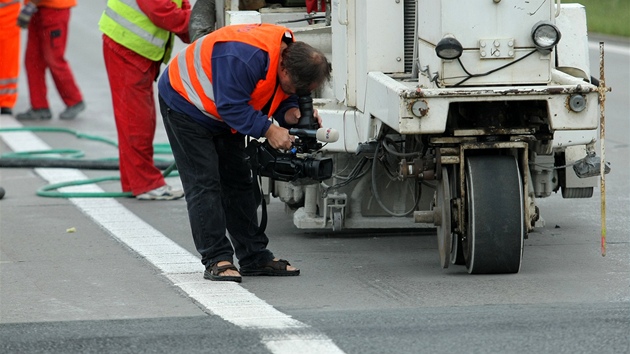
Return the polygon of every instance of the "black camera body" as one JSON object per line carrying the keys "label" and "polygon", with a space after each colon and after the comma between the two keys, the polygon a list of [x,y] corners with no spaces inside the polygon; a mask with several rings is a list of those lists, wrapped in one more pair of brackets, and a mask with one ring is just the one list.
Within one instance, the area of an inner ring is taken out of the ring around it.
{"label": "black camera body", "polygon": [[310,155],[300,156],[293,153],[285,153],[272,148],[267,142],[261,143],[252,140],[249,144],[253,144],[252,150],[256,156],[249,156],[256,161],[252,161],[256,166],[251,166],[257,169],[258,174],[278,181],[293,182],[302,179],[311,179],[317,181],[322,181],[332,177],[333,167],[333,163],[332,158],[315,157]]}
{"label": "black camera body", "polygon": [[323,181],[332,177],[333,167],[333,158],[315,156],[315,154],[322,146],[314,136],[313,132],[320,128],[314,117],[312,98],[310,94],[299,96],[298,101],[301,114],[300,123],[294,128],[290,129],[290,133],[298,138],[295,142],[290,152],[282,152],[271,147],[267,141],[261,143],[254,140],[250,141],[247,150],[253,169],[260,175],[279,181],[292,182],[302,179],[309,179],[317,181]]}

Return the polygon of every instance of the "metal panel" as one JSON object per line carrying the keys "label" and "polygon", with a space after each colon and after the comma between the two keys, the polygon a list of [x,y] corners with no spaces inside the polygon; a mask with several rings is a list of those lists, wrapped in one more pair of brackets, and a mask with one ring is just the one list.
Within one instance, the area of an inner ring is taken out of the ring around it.
{"label": "metal panel", "polygon": [[[419,22],[418,34],[420,46],[418,56],[421,71],[426,71],[431,78],[436,72],[441,77],[452,77],[459,72],[462,80],[466,75],[457,61],[443,63],[435,54],[435,45],[447,34],[454,35],[464,48],[465,52],[461,60],[468,70],[475,73],[483,73],[500,67],[510,62],[513,54],[515,60],[535,49],[530,35],[532,27],[541,20],[554,21],[554,4],[552,0],[531,1],[527,0],[496,1],[482,0],[444,0],[440,1],[428,0],[419,0]],[[548,83],[550,78],[551,60],[546,56],[535,52],[532,56],[517,64],[498,71],[487,76],[471,79],[465,84],[486,85],[495,85],[521,83],[519,79],[524,79],[523,83]],[[513,45],[513,53],[503,53],[493,60],[483,56],[480,47],[480,40],[506,41]],[[421,77],[420,82],[425,85],[430,85],[427,77]],[[444,84],[451,85],[458,82],[458,80],[449,80]],[[470,14],[465,17],[454,15],[462,13]]]}
{"label": "metal panel", "polygon": [[[358,107],[361,111],[365,104],[365,94],[367,79],[366,73],[372,72],[395,73],[404,73],[404,25],[403,16],[404,8],[401,0],[389,0],[387,1],[372,1],[368,7],[362,2],[356,1],[356,35],[355,39],[356,59],[354,70],[356,74],[356,80],[357,94],[356,99]],[[383,26],[387,26],[387,30],[383,30]]]}
{"label": "metal panel", "polygon": [[354,68],[356,59],[355,55],[354,40],[355,27],[354,12],[354,0],[333,0],[331,5],[332,27],[332,46],[333,56],[332,61],[334,92],[334,96],[339,102],[343,102],[348,106],[356,106],[356,84],[354,71],[350,72],[349,68]]}
{"label": "metal panel", "polygon": [[[499,85],[507,83],[530,84],[538,84],[551,82],[551,73],[549,69],[551,65],[551,60],[549,55],[542,55],[539,53],[535,53],[518,62],[487,76],[474,77],[466,81],[463,85]],[[461,61],[467,70],[473,74],[481,74],[495,69],[514,61],[513,59],[496,59],[482,60],[478,50],[467,50],[462,54]],[[448,61],[444,60],[442,64],[440,79],[443,84],[448,86],[457,84],[467,77],[467,75],[458,61]],[[514,59],[518,59],[523,57],[530,53],[533,49],[516,49]]]}
{"label": "metal panel", "polygon": [[557,20],[557,25],[562,33],[562,37],[557,47],[558,61],[557,63],[558,69],[575,76],[581,77],[590,81],[590,74],[589,51],[587,37],[587,28],[585,8],[579,4],[562,4],[561,13]]}

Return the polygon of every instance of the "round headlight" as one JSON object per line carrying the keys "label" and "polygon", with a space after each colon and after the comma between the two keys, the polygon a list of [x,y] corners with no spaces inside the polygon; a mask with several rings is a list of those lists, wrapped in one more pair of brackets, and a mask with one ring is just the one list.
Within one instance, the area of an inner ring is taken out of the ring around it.
{"label": "round headlight", "polygon": [[441,39],[436,46],[435,50],[438,57],[442,59],[449,60],[457,59],[462,55],[463,49],[461,44],[453,35],[447,35]]}
{"label": "round headlight", "polygon": [[569,97],[569,108],[573,111],[578,113],[583,111],[586,107],[586,100],[584,96],[580,94],[574,94]]}
{"label": "round headlight", "polygon": [[554,24],[548,21],[540,21],[533,26],[532,31],[532,39],[537,49],[543,51],[550,51],[559,41],[561,37],[560,31],[558,29]]}

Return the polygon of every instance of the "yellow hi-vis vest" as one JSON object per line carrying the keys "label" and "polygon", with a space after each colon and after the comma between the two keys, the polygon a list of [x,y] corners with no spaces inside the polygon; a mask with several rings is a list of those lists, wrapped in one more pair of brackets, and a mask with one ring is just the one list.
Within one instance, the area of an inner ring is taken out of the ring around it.
{"label": "yellow hi-vis vest", "polygon": [[[144,13],[139,7],[135,0],[108,0],[107,6],[100,19],[99,24],[100,30],[114,41],[146,58],[155,61],[161,61],[165,63],[169,61],[172,49],[173,36],[169,31],[156,26]],[[180,9],[182,5],[182,0],[172,0]]]}

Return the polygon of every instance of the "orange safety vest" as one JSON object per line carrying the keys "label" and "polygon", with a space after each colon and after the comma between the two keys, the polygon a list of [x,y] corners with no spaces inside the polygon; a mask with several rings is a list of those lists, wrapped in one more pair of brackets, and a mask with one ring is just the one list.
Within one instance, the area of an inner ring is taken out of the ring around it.
{"label": "orange safety vest", "polygon": [[0,107],[13,108],[17,100],[18,88],[18,78],[20,66],[20,28],[17,24],[17,20],[21,5],[19,0],[0,0]]}
{"label": "orange safety vest", "polygon": [[251,95],[249,103],[255,110],[260,110],[274,97],[267,116],[272,116],[282,101],[289,97],[277,83],[278,64],[280,60],[282,38],[289,38],[294,41],[293,33],[288,28],[270,24],[247,24],[245,25],[234,25],[223,27],[197,40],[182,51],[173,59],[168,68],[169,79],[173,89],[202,112],[213,119],[222,121],[215,104],[212,82],[212,68],[211,61],[213,48],[215,43],[233,41],[245,43],[263,49],[269,56],[269,65],[266,78],[259,81]]}
{"label": "orange safety vest", "polygon": [[[64,9],[73,7],[77,5],[77,0],[43,0],[36,6],[40,7],[45,7],[59,9]],[[29,1],[29,0],[25,0],[25,4],[31,1]]]}

